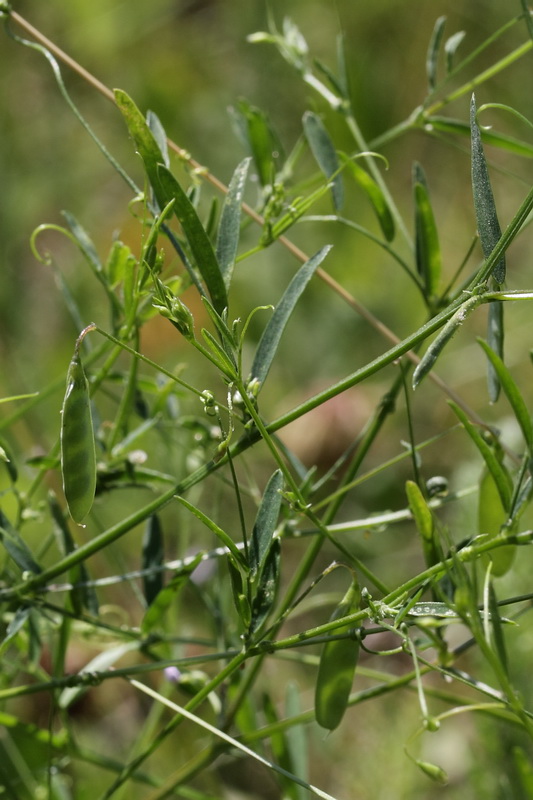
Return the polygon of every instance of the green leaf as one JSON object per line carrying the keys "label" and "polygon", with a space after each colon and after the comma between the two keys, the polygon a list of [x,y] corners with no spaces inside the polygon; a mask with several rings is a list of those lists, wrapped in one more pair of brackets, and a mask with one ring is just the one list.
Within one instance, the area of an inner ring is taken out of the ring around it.
{"label": "green leaf", "polygon": [[43,570],[35,560],[27,544],[5,516],[0,509],[0,538],[4,547],[9,555],[21,570],[38,574]]}
{"label": "green leaf", "polygon": [[141,112],[124,91],[115,90],[116,102],[124,118],[131,136],[143,160],[148,177],[158,204],[162,210],[174,198],[174,212],[179,220],[198,268],[203,278],[215,309],[221,313],[227,305],[227,296],[224,281],[212,245],[191,201],[178,182],[165,165],[165,159],[154,136]]}
{"label": "green leaf", "polygon": [[95,273],[101,273],[103,269],[101,262],[94,244],[85,230],[71,213],[63,210],[62,214],[65,218],[69,228],[78,246]]}
{"label": "green leaf", "polygon": [[152,573],[143,575],[144,593],[147,605],[150,606],[156,597],[163,588],[163,575],[160,568],[164,561],[164,547],[163,532],[158,515],[154,514],[147,520],[143,539],[142,550],[142,570],[152,570]]}
{"label": "green leaf", "polygon": [[[480,131],[482,141],[488,144],[513,153],[522,157],[533,158],[533,145],[516,139],[512,137],[490,130],[484,129]],[[425,129],[431,132],[433,130],[445,133],[450,133],[463,136],[471,136],[471,130],[469,124],[460,120],[443,117],[437,115],[426,118],[425,123]]]}
{"label": "green leaf", "polygon": [[[472,186],[477,225],[483,252],[485,259],[489,257],[501,237],[501,230],[498,219],[487,165],[485,157],[479,128],[476,118],[477,109],[474,94],[471,101],[470,115],[472,170]],[[492,274],[497,284],[502,284],[505,279],[506,266],[504,255],[494,267]]]}
{"label": "green leaf", "polygon": [[430,92],[434,90],[437,84],[437,74],[438,58],[442,39],[446,22],[446,16],[441,16],[436,21],[429,44],[426,59],[426,70]]}
{"label": "green leaf", "polygon": [[[488,315],[487,332],[488,343],[490,347],[500,359],[503,359],[504,337],[504,325],[503,321],[504,313],[503,303],[498,301],[489,303]],[[493,363],[489,359],[488,366],[488,386],[490,402],[494,403],[498,400],[501,388],[501,382],[497,371]]]}
{"label": "green leaf", "polygon": [[486,354],[497,375],[523,434],[529,452],[533,454],[533,426],[530,415],[525,402],[519,390],[508,369],[498,354],[485,342],[478,337],[478,342]]}
{"label": "green leaf", "polygon": [[153,599],[151,604],[146,611],[141,623],[141,632],[145,635],[156,627],[169,607],[176,599],[179,592],[189,580],[191,574],[202,560],[202,555],[200,552],[195,559],[189,564],[176,571],[171,579],[164,588],[163,587]]}
{"label": "green leaf", "polygon": [[283,332],[297,302],[311,278],[332,247],[328,245],[320,250],[301,267],[293,278],[277,306],[260,339],[251,369],[249,381],[254,380],[263,384],[267,376],[276,353]]}
{"label": "green leaf", "polygon": [[465,31],[459,31],[448,38],[445,43],[444,48],[446,63],[446,74],[449,74],[453,68],[453,61],[457,50],[465,36]]}
{"label": "green leaf", "polygon": [[415,162],[413,169],[413,181],[415,212],[415,250],[417,270],[424,282],[425,295],[428,299],[437,296],[442,267],[440,246],[437,228],[430,199],[426,178],[421,165]]}
{"label": "green leaf", "polygon": [[181,225],[200,273],[206,284],[213,306],[220,314],[227,307],[228,303],[225,283],[211,243],[192,203],[176,179],[166,167],[159,165],[157,169],[157,182],[154,189],[159,205],[163,208],[170,200],[175,199],[174,211]]}
{"label": "green leaf", "polygon": [[508,663],[503,628],[500,616],[498,603],[492,580],[491,579],[488,589],[488,596],[490,617],[492,624],[494,643],[494,649],[501,665],[506,673],[508,673]]}
{"label": "green leaf", "polygon": [[227,290],[230,287],[236,256],[240,235],[240,227],[241,213],[245,184],[251,159],[246,157],[236,168],[229,185],[228,192],[225,199],[219,225],[216,246],[216,256]]}
{"label": "green leaf", "polygon": [[371,176],[351,158],[344,154],[340,154],[341,160],[345,162],[347,168],[356,182],[366,194],[371,203],[378,220],[381,230],[387,241],[392,241],[395,235],[395,226],[394,219],[382,190]]}
{"label": "green leaf", "polygon": [[303,124],[305,135],[317,164],[328,180],[332,179],[332,194],[334,206],[337,211],[341,210],[343,203],[343,191],[342,178],[339,173],[339,160],[335,148],[327,130],[320,117],[311,111],[307,111],[303,117]]}
{"label": "green leaf", "polygon": [[493,450],[483,437],[475,426],[471,423],[463,410],[452,401],[448,401],[450,406],[460,421],[479,451],[496,485],[502,504],[507,515],[511,506],[512,486],[512,482],[508,473],[503,466]]}
{"label": "green leaf", "polygon": [[281,493],[284,482],[283,475],[280,470],[276,470],[269,479],[254,523],[250,544],[249,553],[251,577],[256,576],[261,570],[267,555],[271,547],[274,534],[277,524],[281,507]]}
{"label": "green leaf", "polygon": [[479,295],[473,295],[466,300],[451,317],[431,344],[430,344],[413,373],[412,385],[415,390],[422,380],[433,367],[442,351],[468,316],[479,304],[483,302],[483,298]]}
{"label": "green leaf", "polygon": [[164,165],[168,168],[170,167],[170,163],[166,133],[161,122],[155,112],[148,110],[146,117],[146,121],[149,128],[153,135],[162,156]]}
{"label": "green leaf", "polygon": [[238,136],[252,155],[256,171],[262,187],[272,185],[276,172],[276,163],[281,157],[281,145],[265,113],[242,98],[237,104],[236,108],[230,110]]}
{"label": "green leaf", "polygon": [[[78,674],[83,674],[88,673],[97,675],[100,671],[106,671],[113,667],[122,657],[135,650],[138,650],[140,646],[140,641],[136,641],[111,647],[101,652],[90,661],[80,670]],[[58,701],[59,708],[64,709],[68,709],[79,697],[87,692],[90,687],[84,686],[69,687],[63,690],[60,695]]]}
{"label": "green leaf", "polygon": [[438,563],[442,558],[442,553],[436,535],[436,531],[432,513],[419,487],[415,482],[408,480],[405,487],[409,506],[422,541],[423,552],[428,566]]}
{"label": "green leaf", "polygon": [[266,620],[274,604],[280,577],[280,567],[281,547],[279,539],[274,539],[266,557],[260,576],[258,587],[252,603],[251,615],[250,634],[257,632]]}
{"label": "green leaf", "polygon": [[[508,516],[499,491],[491,472],[485,467],[480,480],[478,506],[478,534],[493,538],[499,535],[503,526],[507,522]],[[505,575],[509,570],[515,558],[516,546],[512,545],[505,545],[496,548],[488,554],[485,560],[492,562],[492,573],[497,577]]]}

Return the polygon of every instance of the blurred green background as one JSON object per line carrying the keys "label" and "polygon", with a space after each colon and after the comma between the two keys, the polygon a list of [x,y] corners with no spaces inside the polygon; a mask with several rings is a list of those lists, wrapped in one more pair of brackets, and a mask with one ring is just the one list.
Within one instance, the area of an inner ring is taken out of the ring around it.
{"label": "blurred green background", "polygon": [[[353,147],[342,125],[270,46],[247,44],[246,35],[267,28],[267,3],[250,0],[127,0],[50,0],[46,3],[14,2],[13,8],[108,86],[126,89],[141,109],[154,109],[171,137],[225,183],[245,153],[233,131],[228,110],[241,96],[267,112],[287,152],[300,136],[302,114],[309,107],[323,114],[340,147]],[[69,210],[86,228],[104,259],[116,234],[137,253],[140,246],[139,225],[126,208],[132,194],[106,162],[61,98],[49,67],[41,56],[0,34],[0,396],[38,390],[65,374],[78,331],[66,312],[51,271],[34,259],[29,247],[30,234],[41,222],[62,224],[61,209]],[[519,4],[473,0],[387,0],[383,2],[274,0],[269,5],[278,23],[289,15],[302,30],[313,54],[334,68],[336,36],[344,31],[354,107],[362,132],[369,141],[406,118],[424,100],[426,51],[436,17],[447,15],[446,35],[466,30],[460,53],[472,50],[522,9]],[[403,756],[402,745],[417,718],[414,698],[407,695],[362,707],[340,737],[323,741],[313,732],[318,761],[312,777],[334,795],[382,800],[435,797],[434,790]],[[265,413],[270,419],[384,351],[388,345],[320,282],[312,283],[294,317],[264,395]],[[382,149],[390,164],[385,179],[412,230],[411,165],[417,159],[426,169],[440,234],[445,275],[452,277],[475,233],[467,139],[445,142],[419,131],[400,138]],[[325,268],[401,337],[415,330],[424,320],[424,309],[407,278],[383,252],[358,235],[332,225],[300,225],[290,236],[310,254],[328,241],[336,244]],[[425,756],[445,763],[453,781],[442,797],[504,797],[505,756],[498,752],[498,738],[478,732],[470,721],[459,746],[456,729],[451,724]],[[303,459],[328,467],[337,453],[328,449],[335,434],[342,443],[357,433],[395,374],[393,366],[366,385],[342,397],[293,429],[290,441]],[[496,422],[514,442],[515,431],[502,404],[490,409],[486,398],[484,365],[473,336],[485,330],[479,313],[444,354],[438,370],[490,421]],[[254,305],[276,301],[297,266],[289,254],[276,245],[236,269],[234,313],[244,315]],[[117,110],[65,67],[64,80],[76,104],[117,159],[141,182],[143,176]],[[87,317],[105,326],[107,318],[92,279],[77,252],[62,238],[47,232],[38,243],[50,249]],[[531,184],[531,163],[490,149],[496,199],[503,228]],[[425,476],[443,472],[456,489],[478,478],[480,466],[463,437],[453,434],[425,456]],[[533,116],[530,55],[479,88],[477,102],[503,102]],[[57,439],[61,389],[16,427],[13,447],[45,453]],[[398,580],[398,552],[410,575],[409,553],[418,553],[416,542],[393,529],[369,541],[352,538],[382,576]],[[528,353],[532,343],[529,305],[508,309],[508,359],[529,402],[533,397]],[[403,481],[412,475],[408,464],[353,501],[349,511],[362,514],[404,505]],[[418,441],[453,423],[444,398],[436,388],[425,384],[423,396],[412,401]],[[147,326],[143,350],[169,368],[189,357],[172,328],[154,321]],[[525,25],[519,23],[487,50],[460,79],[467,80],[527,40]],[[398,453],[408,434],[403,402],[393,424],[388,429],[368,467]],[[520,239],[509,253],[509,285],[514,288],[530,285],[530,257]],[[346,214],[376,231],[372,214],[362,196],[349,191]],[[468,528],[476,518],[472,500],[449,523]],[[513,575],[513,592],[528,584],[529,556]],[[512,120],[497,116],[495,125],[523,139],[528,136]],[[451,116],[467,120],[468,96],[445,111]],[[267,784],[261,789],[241,786],[244,797],[269,797]],[[170,744],[161,757],[161,769],[166,771],[173,756]],[[311,689],[302,691],[303,708],[311,706]],[[257,235],[249,228],[244,242],[251,247]],[[493,751],[502,768],[487,766]],[[258,319],[250,331],[257,338],[262,327]],[[476,794],[464,795],[464,786],[476,786]],[[106,729],[101,720],[87,735]],[[91,708],[83,723],[102,712]],[[227,788],[223,797],[243,797]]]}

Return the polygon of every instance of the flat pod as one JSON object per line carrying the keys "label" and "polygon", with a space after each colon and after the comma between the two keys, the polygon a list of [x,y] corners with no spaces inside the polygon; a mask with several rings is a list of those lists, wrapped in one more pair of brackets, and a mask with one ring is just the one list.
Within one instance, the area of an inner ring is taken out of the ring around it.
{"label": "flat pod", "polygon": [[77,347],[67,372],[67,386],[62,411],[61,436],[61,465],[65,497],[72,519],[80,524],[90,511],[94,500],[96,485],[96,458],[88,382],[83,369]]}
{"label": "flat pod", "polygon": [[[357,639],[349,637],[344,639],[333,639],[324,645],[320,659],[315,692],[315,717],[319,725],[328,730],[334,730],[340,724],[348,705],[349,696],[352,686],[359,653],[360,645]],[[333,613],[331,620],[339,619],[358,610],[360,606],[360,590],[355,580],[340,604]],[[347,633],[352,626],[341,626],[335,633]]]}

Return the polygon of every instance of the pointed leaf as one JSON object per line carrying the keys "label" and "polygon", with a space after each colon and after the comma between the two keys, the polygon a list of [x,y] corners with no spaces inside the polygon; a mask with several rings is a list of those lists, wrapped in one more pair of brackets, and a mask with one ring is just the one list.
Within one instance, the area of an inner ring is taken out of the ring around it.
{"label": "pointed leaf", "polygon": [[276,161],[280,159],[281,151],[280,143],[265,113],[242,98],[238,103],[236,108],[230,109],[237,134],[252,155],[255,167],[261,186],[269,186],[273,183],[276,172]]}
{"label": "pointed leaf", "polygon": [[[488,344],[499,358],[503,360],[504,332],[504,325],[503,320],[504,312],[503,303],[498,301],[489,303],[488,316],[488,330],[487,334]],[[489,358],[488,367],[488,386],[490,402],[494,403],[498,400],[501,388],[501,384],[499,376],[494,364]]]}
{"label": "pointed leaf", "polygon": [[432,369],[440,354],[470,313],[483,301],[481,296],[473,295],[464,302],[448,321],[434,340],[427,349],[413,373],[412,384],[415,390],[427,373]]}
{"label": "pointed leaf", "polygon": [[440,247],[438,233],[425,176],[423,168],[416,162],[413,168],[413,183],[415,207],[415,249],[418,274],[423,278],[425,291],[428,298],[434,297],[437,293],[442,269]]}
{"label": "pointed leaf", "polygon": [[250,634],[257,632],[266,620],[274,604],[279,583],[280,571],[280,564],[281,548],[279,539],[275,539],[272,544],[269,550],[260,576],[258,588],[252,603],[250,631]]}
{"label": "pointed leaf", "polygon": [[502,360],[486,342],[478,338],[479,343],[485,352],[497,375],[522,431],[525,441],[531,454],[533,451],[533,426],[530,415],[525,402],[518,388],[509,371]]}
{"label": "pointed leaf", "polygon": [[341,210],[343,203],[343,193],[342,178],[338,171],[340,166],[337,153],[329,134],[320,117],[309,110],[303,117],[303,125],[305,134],[315,160],[327,179],[332,179],[332,194],[334,205],[337,211]]}
{"label": "pointed leaf", "polygon": [[510,508],[512,491],[512,482],[508,473],[495,455],[494,450],[489,446],[476,427],[471,423],[463,410],[453,402],[449,401],[450,406],[463,425],[464,428],[476,446],[483,458],[487,467],[493,478],[497,488],[505,512],[508,513]]}
{"label": "pointed leaf", "polygon": [[[500,133],[490,130],[484,129],[480,131],[482,141],[488,144],[513,153],[522,157],[533,158],[533,146],[528,143]],[[430,131],[433,130],[465,136],[470,136],[470,128],[469,124],[460,120],[443,117],[436,115],[427,118],[425,122],[426,129]]]}
{"label": "pointed leaf", "polygon": [[[117,106],[121,112],[139,153],[144,162],[149,180],[153,187],[157,177],[157,164],[165,164],[165,159],[154,135],[150,129],[143,115],[130,97],[123,90],[115,89],[114,93]],[[163,203],[162,208],[167,204]]]}
{"label": "pointed leaf", "polygon": [[340,158],[345,164],[354,179],[366,194],[371,203],[377,218],[383,234],[388,242],[393,240],[395,233],[395,226],[394,219],[387,203],[387,201],[380,187],[369,174],[366,170],[359,166],[355,161],[344,154],[340,154]]}
{"label": "pointed leaf", "polygon": [[444,48],[446,63],[446,73],[449,74],[453,68],[453,61],[457,50],[466,35],[464,31],[459,31],[449,37],[445,43]]}
{"label": "pointed leaf", "polygon": [[503,628],[499,612],[499,608],[493,582],[490,581],[488,594],[490,618],[492,623],[494,645],[494,649],[501,665],[506,673],[508,672],[508,663]]}
{"label": "pointed leaf", "polygon": [[224,202],[218,232],[216,247],[216,257],[227,289],[229,289],[233,272],[240,235],[240,227],[241,213],[245,184],[251,159],[246,157],[236,168],[229,185],[229,189]]}
{"label": "pointed leaf", "polygon": [[[482,144],[480,131],[476,118],[476,110],[475,96],[472,96],[470,114],[472,162],[472,186],[477,225],[483,252],[485,258],[489,257],[501,236],[501,230],[498,219],[487,165]],[[494,267],[492,274],[497,284],[502,284],[505,279],[506,266],[504,255]]]}
{"label": "pointed leaf", "polygon": [[[497,486],[491,473],[485,467],[480,480],[478,506],[478,534],[493,538],[498,536],[507,520],[508,516],[503,505]],[[496,548],[487,555],[485,562],[492,562],[492,573],[497,577],[505,575],[509,570],[515,558],[516,546],[512,545],[505,545]]]}
{"label": "pointed leaf", "polygon": [[155,112],[148,110],[146,117],[146,121],[149,128],[152,133],[162,155],[164,165],[168,168],[170,167],[170,163],[166,133],[161,122]]}
{"label": "pointed leaf", "polygon": [[164,207],[170,200],[175,199],[174,211],[182,227],[197,266],[205,282],[214,307],[220,314],[227,307],[228,303],[225,284],[212,245],[192,203],[176,179],[166,167],[159,165],[157,169],[157,184],[153,187],[160,206]]}
{"label": "pointed leaf", "polygon": [[63,211],[62,213],[66,220],[71,232],[75,239],[81,251],[93,269],[95,273],[102,273],[102,264],[95,247],[88,234],[71,213],[67,211]]}
{"label": "pointed leaf", "polygon": [[5,516],[0,509],[0,539],[8,554],[22,571],[28,571],[37,574],[43,570],[35,560],[27,544]]}
{"label": "pointed leaf", "polygon": [[276,308],[262,335],[251,367],[250,380],[256,380],[259,384],[263,384],[267,376],[276,353],[283,332],[297,302],[311,278],[332,247],[328,245],[320,250],[301,267],[292,280]]}
{"label": "pointed leaf", "polygon": [[276,470],[268,481],[255,521],[252,533],[249,551],[251,576],[256,576],[261,569],[267,554],[271,547],[273,537],[278,521],[281,505],[281,491],[283,487],[284,479],[280,470]]}
{"label": "pointed leaf", "polygon": [[147,521],[143,538],[142,553],[142,570],[152,570],[152,573],[143,575],[144,593],[148,607],[149,607],[163,587],[163,574],[160,568],[164,561],[164,548],[163,533],[160,521],[158,515],[154,514]]}
{"label": "pointed leaf", "polygon": [[164,588],[160,590],[145,613],[141,623],[141,632],[145,635],[158,625],[162,617],[169,607],[176,599],[179,592],[189,580],[191,574],[198,565],[202,559],[202,555],[198,554],[196,558],[189,564],[174,573],[174,575]]}
{"label": "pointed leaf", "polygon": [[446,16],[441,16],[436,21],[429,44],[426,59],[426,70],[430,92],[435,89],[437,82],[437,74],[438,58],[446,20]]}

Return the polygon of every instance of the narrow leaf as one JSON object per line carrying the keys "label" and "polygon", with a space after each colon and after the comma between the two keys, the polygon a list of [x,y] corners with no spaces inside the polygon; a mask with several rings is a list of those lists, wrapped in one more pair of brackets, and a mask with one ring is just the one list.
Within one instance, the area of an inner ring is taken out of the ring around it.
{"label": "narrow leaf", "polygon": [[144,635],[148,633],[156,627],[167,610],[176,599],[179,592],[189,580],[191,574],[198,565],[203,557],[199,553],[198,556],[188,565],[177,571],[165,587],[160,590],[145,613],[141,623],[141,631]]}
{"label": "narrow leaf", "polygon": [[233,272],[240,235],[240,229],[241,211],[245,184],[251,159],[246,157],[237,167],[230,182],[228,192],[225,199],[219,225],[216,246],[216,257],[227,289],[229,289]]}
{"label": "narrow leaf", "polygon": [[453,68],[453,61],[457,50],[466,35],[464,31],[459,31],[449,37],[445,43],[444,48],[446,63],[446,74],[449,74]]}
{"label": "narrow leaf", "polygon": [[251,575],[255,576],[261,570],[267,554],[271,547],[273,537],[278,521],[281,505],[281,491],[283,487],[284,479],[280,470],[276,470],[268,481],[254,524],[251,538],[249,551]]}
{"label": "narrow leaf", "polygon": [[[478,503],[478,534],[493,538],[499,535],[508,518],[508,514],[505,509],[497,486],[491,473],[485,468],[480,479]],[[505,575],[509,570],[514,560],[516,552],[516,545],[506,545],[501,547],[494,548],[493,552],[489,552],[485,560],[487,564],[492,561],[492,574],[498,577]]]}
{"label": "narrow leaf", "polygon": [[147,521],[143,538],[142,553],[142,570],[152,570],[152,573],[143,575],[144,593],[147,605],[150,606],[158,594],[163,588],[163,574],[160,568],[164,561],[164,549],[163,532],[158,515],[154,514]]}
{"label": "narrow leaf", "polygon": [[510,507],[512,491],[512,482],[508,473],[498,459],[493,450],[485,440],[476,427],[471,423],[463,410],[453,402],[449,401],[450,406],[463,425],[464,428],[476,446],[484,460],[487,467],[493,478],[500,496],[504,510],[508,513]]}
{"label": "narrow leaf", "polygon": [[79,223],[71,213],[67,211],[63,211],[62,213],[66,220],[69,228],[81,251],[93,269],[95,273],[101,273],[103,268],[94,244],[85,230]]}
{"label": "narrow leaf", "polygon": [[170,167],[170,160],[168,151],[167,136],[162,124],[155,112],[148,110],[146,117],[147,124],[154,137],[162,156],[164,165],[168,168]]}
{"label": "narrow leaf", "polygon": [[438,58],[442,39],[446,22],[446,16],[441,16],[436,21],[429,44],[426,59],[426,70],[430,92],[435,89],[437,82],[437,76]]}
{"label": "narrow leaf", "polygon": [[388,242],[393,240],[395,233],[395,225],[394,220],[386,199],[380,187],[369,174],[366,170],[359,166],[354,160],[341,153],[341,158],[346,164],[348,169],[357,183],[366,194],[371,203],[377,218],[383,234]]}
{"label": "narrow leaf", "polygon": [[508,672],[508,663],[503,628],[500,617],[496,594],[494,589],[493,582],[490,581],[488,594],[490,618],[492,623],[494,645],[494,649],[501,665],[506,673]]}
{"label": "narrow leaf", "polygon": [[273,182],[276,172],[276,162],[281,158],[281,148],[280,143],[265,113],[242,98],[238,103],[236,108],[230,109],[237,134],[252,155],[256,171],[262,187],[270,186]]}
{"label": "narrow leaf", "polygon": [[[533,146],[530,144],[506,135],[490,130],[484,129],[480,131],[482,141],[488,144],[513,153],[522,157],[533,158]],[[431,131],[433,130],[445,133],[450,133],[463,136],[470,136],[471,133],[469,124],[460,120],[443,117],[437,115],[427,118],[425,124],[426,130]]]}
{"label": "narrow leaf", "polygon": [[332,247],[328,244],[319,251],[302,266],[293,278],[277,306],[261,337],[251,368],[250,379],[263,384],[267,376],[274,358],[282,335],[286,325],[298,300],[315,272]]}
{"label": "narrow leaf", "polygon": [[343,193],[342,176],[338,174],[339,166],[339,160],[334,145],[326,128],[319,116],[309,110],[303,117],[303,126],[306,137],[314,157],[318,165],[328,180],[332,179],[332,194],[334,206],[337,211],[341,210],[343,203]]}
{"label": "narrow leaf", "polygon": [[433,538],[434,527],[433,516],[418,485],[414,481],[408,480],[405,485],[409,506],[419,532],[423,539],[428,542],[431,542]]}
{"label": "narrow leaf", "polygon": [[279,539],[275,539],[272,544],[269,550],[260,576],[258,588],[252,603],[250,631],[250,634],[257,632],[266,620],[274,604],[278,587],[280,574],[280,564],[281,548]]}
{"label": "narrow leaf", "polygon": [[425,291],[428,298],[434,297],[437,293],[442,268],[440,247],[438,233],[431,203],[425,174],[420,164],[415,163],[413,167],[413,182],[415,209],[415,251],[418,274],[423,278]]}
{"label": "narrow leaf", "polygon": [[[477,225],[483,252],[485,258],[489,257],[501,236],[501,230],[498,219],[487,165],[483,148],[480,131],[476,118],[476,110],[475,96],[472,96],[470,112],[472,171],[472,186]],[[504,255],[493,268],[493,276],[497,284],[502,284],[505,279],[506,266]]]}
{"label": "narrow leaf", "polygon": [[528,450],[533,454],[533,426],[530,415],[525,402],[519,390],[508,369],[498,354],[483,340],[478,338],[478,342],[486,354],[496,373],[515,415],[517,421],[522,431]]}
{"label": "narrow leaf", "polygon": [[448,321],[434,340],[429,346],[413,373],[412,385],[415,390],[422,380],[433,367],[442,351],[468,316],[482,301],[481,296],[473,295],[464,302]]}
{"label": "narrow leaf", "polygon": [[160,206],[164,207],[170,200],[175,199],[174,211],[182,227],[197,266],[205,282],[214,307],[220,314],[227,307],[228,303],[225,284],[212,245],[192,203],[176,179],[166,167],[160,165],[157,170],[157,181],[154,190]]}
{"label": "narrow leaf", "polygon": [[143,160],[151,184],[153,185],[157,177],[157,165],[166,163],[164,157],[154,135],[150,129],[143,115],[130,97],[123,90],[115,89],[114,93],[117,106],[121,112],[139,153]]}
{"label": "narrow leaf", "polygon": [[[503,302],[495,301],[489,304],[487,330],[487,339],[490,347],[500,359],[503,359],[504,337],[504,326],[503,319],[504,313]],[[488,386],[490,402],[494,403],[498,400],[501,388],[501,384],[499,376],[494,364],[489,359],[488,366]]]}

